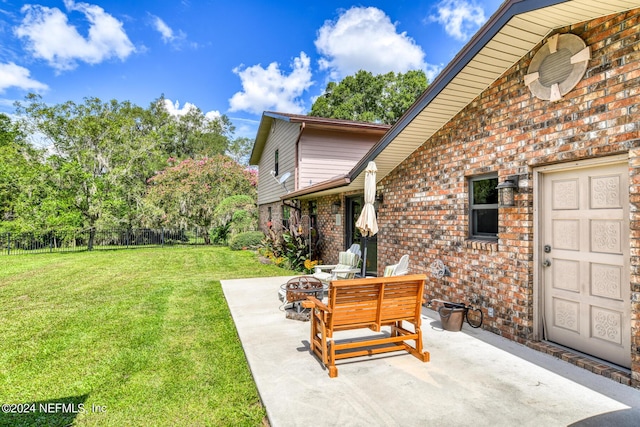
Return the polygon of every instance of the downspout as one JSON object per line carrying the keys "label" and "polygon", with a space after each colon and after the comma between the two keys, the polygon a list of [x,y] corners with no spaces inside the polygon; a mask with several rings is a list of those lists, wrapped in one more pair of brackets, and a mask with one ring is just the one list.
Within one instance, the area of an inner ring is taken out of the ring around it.
{"label": "downspout", "polygon": [[296,140],[295,147],[295,158],[294,179],[295,177],[294,184],[294,191],[297,191],[299,188],[299,164],[300,160],[299,155],[300,155],[299,150],[299,145],[301,138],[303,132],[306,126],[306,122],[302,122],[300,128],[299,134]]}
{"label": "downspout", "polygon": [[295,210],[299,212],[301,212],[301,207],[291,204],[286,203],[286,201],[282,201],[283,205],[290,207],[290,208]]}

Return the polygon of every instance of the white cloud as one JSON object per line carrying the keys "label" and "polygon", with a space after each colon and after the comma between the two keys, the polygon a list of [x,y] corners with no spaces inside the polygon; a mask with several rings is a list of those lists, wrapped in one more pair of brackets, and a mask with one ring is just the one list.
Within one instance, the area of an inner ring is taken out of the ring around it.
{"label": "white cloud", "polygon": [[[173,102],[171,100],[164,98],[164,106],[169,114],[177,117],[186,115],[192,110],[198,110],[197,106],[191,103],[187,102],[181,107],[179,101]],[[220,119],[222,115],[219,111],[210,111],[204,114],[205,118],[212,121]]]}
{"label": "white cloud", "polygon": [[174,38],[173,30],[160,18],[152,15],[152,18],[155,29],[160,32],[163,40],[166,43],[170,41]]}
{"label": "white cloud", "polygon": [[[10,106],[12,111],[14,110],[14,106],[15,100],[4,98],[0,98],[0,110]],[[3,114],[5,114],[13,118],[13,114],[11,113],[6,112]]]}
{"label": "white cloud", "polygon": [[12,62],[4,64],[0,62],[0,94],[10,87],[14,87],[28,91],[31,90],[39,92],[49,89],[47,85],[31,78],[29,70]]}
{"label": "white cloud", "polygon": [[69,12],[77,11],[84,15],[89,23],[88,36],[84,37],[78,32],[77,28],[69,23],[68,16],[57,8],[50,8],[38,5],[26,5],[22,7],[21,11],[25,16],[20,26],[15,29],[15,34],[19,37],[26,40],[26,48],[37,58],[44,59],[53,67],[60,71],[74,69],[79,61],[95,64],[114,57],[125,60],[135,49],[123,28],[122,23],[107,13],[99,6],[65,0],[65,6]]}
{"label": "white cloud", "polygon": [[205,114],[205,118],[211,121],[217,120],[221,118],[222,116],[222,115],[219,111],[215,110],[217,111],[210,111],[206,113]]}
{"label": "white cloud", "polygon": [[170,43],[177,47],[178,44],[186,39],[186,35],[183,31],[179,30],[177,33],[164,22],[160,17],[150,14],[154,28],[161,34],[162,39],[165,44]]}
{"label": "white cloud", "polygon": [[375,74],[383,74],[391,71],[404,73],[410,70],[422,69],[426,67],[423,50],[405,33],[398,33],[395,25],[382,10],[372,7],[354,7],[341,14],[336,21],[326,21],[319,31],[315,44],[322,57],[319,62],[321,68],[329,70],[332,78],[336,80],[355,73],[360,70],[365,70]]}
{"label": "white cloud", "polygon": [[431,20],[440,23],[448,34],[458,40],[463,41],[467,41],[486,21],[483,8],[472,0],[442,0],[436,5],[437,15],[429,17]]}
{"label": "white cloud", "polygon": [[427,65],[424,71],[425,71],[426,76],[429,83],[433,82],[433,81],[438,74],[443,70],[444,66],[445,65],[437,65],[427,64]]}
{"label": "white cloud", "polygon": [[241,78],[243,90],[234,94],[230,100],[230,111],[244,111],[260,115],[264,110],[271,110],[301,114],[305,112],[305,107],[299,96],[313,84],[311,79],[310,58],[302,51],[299,57],[294,58],[291,72],[288,76],[281,71],[278,63],[274,62],[263,68],[260,64],[249,67],[237,67],[232,71]]}
{"label": "white cloud", "polygon": [[171,100],[164,98],[164,106],[167,111],[170,115],[177,116],[183,116],[189,113],[193,109],[197,109],[196,105],[186,102],[181,109],[179,101],[176,101],[174,104]]}

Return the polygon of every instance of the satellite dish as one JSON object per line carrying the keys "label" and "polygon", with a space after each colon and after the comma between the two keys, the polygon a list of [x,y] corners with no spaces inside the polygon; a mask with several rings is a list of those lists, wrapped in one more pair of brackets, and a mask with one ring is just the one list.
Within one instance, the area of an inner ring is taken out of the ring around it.
{"label": "satellite dish", "polygon": [[285,191],[289,192],[287,188],[286,187],[286,181],[291,175],[290,171],[285,173],[279,178],[276,177],[276,172],[272,169],[270,172],[271,175],[278,184],[283,187]]}
{"label": "satellite dish", "polygon": [[282,175],[282,176],[279,180],[280,185],[283,185],[287,179],[291,176],[291,174],[290,172],[286,172],[286,173]]}
{"label": "satellite dish", "polygon": [[445,276],[450,276],[450,272],[448,268],[444,264],[442,260],[438,259],[437,259],[431,263],[430,267],[431,273],[435,278],[440,279],[444,277]]}

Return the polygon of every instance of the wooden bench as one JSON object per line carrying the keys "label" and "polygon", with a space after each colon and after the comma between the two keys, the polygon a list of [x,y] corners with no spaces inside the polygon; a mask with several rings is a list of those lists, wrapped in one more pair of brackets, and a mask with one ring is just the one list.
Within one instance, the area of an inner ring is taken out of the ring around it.
{"label": "wooden bench", "polygon": [[[329,288],[328,304],[309,296],[302,306],[312,309],[311,318],[311,335],[310,348],[328,369],[330,377],[337,377],[336,360],[401,350],[407,351],[423,362],[429,361],[429,353],[422,350],[421,311],[426,274],[402,276],[332,281]],[[343,340],[337,341],[333,339],[334,332],[367,328],[379,333],[386,326],[390,327],[390,335],[371,335],[348,341]],[[414,325],[407,330],[405,323]],[[414,346],[410,345],[407,341],[414,341]]]}

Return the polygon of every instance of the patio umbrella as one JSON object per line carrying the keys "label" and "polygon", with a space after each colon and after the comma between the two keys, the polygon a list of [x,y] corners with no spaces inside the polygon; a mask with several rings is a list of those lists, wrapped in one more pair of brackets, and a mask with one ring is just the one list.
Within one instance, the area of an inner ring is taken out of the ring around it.
{"label": "patio umbrella", "polygon": [[363,259],[362,272],[362,277],[366,277],[367,249],[368,237],[375,235],[378,231],[376,216],[374,205],[376,192],[376,176],[377,168],[375,162],[370,161],[365,171],[364,196],[364,204],[360,216],[356,222],[356,226],[364,237]]}

